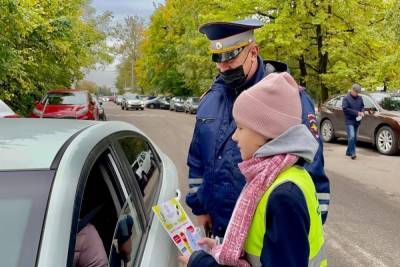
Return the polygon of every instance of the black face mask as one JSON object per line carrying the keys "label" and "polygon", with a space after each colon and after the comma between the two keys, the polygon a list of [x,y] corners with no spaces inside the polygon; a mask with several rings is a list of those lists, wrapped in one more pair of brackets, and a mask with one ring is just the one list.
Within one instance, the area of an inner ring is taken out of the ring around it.
{"label": "black face mask", "polygon": [[245,83],[247,79],[247,75],[245,75],[243,67],[243,65],[241,65],[236,68],[228,70],[224,72],[220,72],[220,74],[222,78],[227,85],[232,88],[236,88],[240,87]]}
{"label": "black face mask", "polygon": [[[220,74],[225,83],[230,87],[234,89],[240,89],[245,83],[247,79],[248,75],[244,73],[243,65],[246,61],[250,51],[249,51],[245,59],[241,65],[233,69],[230,69],[224,72],[220,72]],[[250,68],[249,73],[251,69],[252,68]]]}

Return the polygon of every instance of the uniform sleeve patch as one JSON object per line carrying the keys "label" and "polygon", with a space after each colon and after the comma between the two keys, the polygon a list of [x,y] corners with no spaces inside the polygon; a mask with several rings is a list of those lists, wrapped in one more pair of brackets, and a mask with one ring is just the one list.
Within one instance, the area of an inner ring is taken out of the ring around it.
{"label": "uniform sleeve patch", "polygon": [[309,128],[311,132],[314,136],[314,137],[319,138],[319,133],[317,120],[314,114],[313,113],[309,113],[307,116],[308,124],[309,124]]}

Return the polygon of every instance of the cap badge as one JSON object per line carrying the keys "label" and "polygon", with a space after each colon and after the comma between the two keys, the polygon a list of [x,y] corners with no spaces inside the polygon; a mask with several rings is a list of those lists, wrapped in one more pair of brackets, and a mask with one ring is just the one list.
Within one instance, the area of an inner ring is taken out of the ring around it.
{"label": "cap badge", "polygon": [[221,42],[216,42],[216,49],[218,49],[218,50],[223,48],[223,46]]}

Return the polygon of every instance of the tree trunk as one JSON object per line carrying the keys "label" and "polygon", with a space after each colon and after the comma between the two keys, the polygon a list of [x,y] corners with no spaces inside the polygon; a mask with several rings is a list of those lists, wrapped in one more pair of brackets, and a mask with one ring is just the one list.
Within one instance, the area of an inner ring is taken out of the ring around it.
{"label": "tree trunk", "polygon": [[316,25],[316,35],[318,51],[318,72],[320,81],[321,97],[322,102],[323,102],[328,99],[329,95],[328,94],[328,89],[327,87],[322,80],[321,76],[319,75],[327,73],[328,57],[328,52],[322,52],[323,42],[323,37],[322,32],[321,25]]}
{"label": "tree trunk", "polygon": [[306,87],[306,81],[307,71],[304,56],[303,54],[302,56],[300,56],[298,60],[299,64],[300,72],[300,85],[304,87]]}

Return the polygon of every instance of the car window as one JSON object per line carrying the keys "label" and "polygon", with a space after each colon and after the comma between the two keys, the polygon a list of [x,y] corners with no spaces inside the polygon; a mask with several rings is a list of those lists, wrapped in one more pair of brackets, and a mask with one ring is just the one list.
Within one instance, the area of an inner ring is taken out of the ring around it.
{"label": "car window", "polygon": [[7,172],[1,171],[0,176],[0,266],[35,266],[36,258],[46,210],[50,190],[54,175],[54,171],[13,171]]}
{"label": "car window", "polygon": [[400,96],[396,95],[389,95],[385,97],[379,102],[379,103],[383,109],[390,111],[400,111]]}
{"label": "car window", "polygon": [[[107,150],[99,156],[90,170],[86,178],[82,178],[81,183],[83,188],[83,194],[77,193],[76,203],[80,203],[80,205],[76,204],[78,211],[79,217],[73,221],[77,222],[73,226],[72,232],[75,236],[71,238],[71,242],[75,241],[74,246],[69,246],[75,250],[70,252],[70,257],[73,257],[74,266],[86,266],[81,262],[85,259],[80,257],[80,252],[85,249],[96,255],[97,259],[93,258],[93,262],[103,262],[108,263],[108,260],[112,245],[115,228],[118,222],[118,217],[127,196],[126,190],[122,184],[122,179],[118,176],[119,173],[112,161],[110,152]],[[102,260],[98,259],[103,255]]]}
{"label": "car window", "polygon": [[341,96],[336,99],[336,103],[335,104],[336,108],[342,108],[342,106],[343,98],[345,97]]}
{"label": "car window", "polygon": [[47,100],[49,105],[79,105],[86,104],[88,101],[88,97],[86,93],[74,92],[59,92],[55,93],[49,93],[45,96],[41,102],[43,104],[45,104]]}
{"label": "car window", "polygon": [[132,266],[136,258],[144,231],[140,223],[137,207],[135,203],[133,195],[130,196],[125,203],[118,218],[118,222],[115,228],[109,260],[109,266],[112,267],[128,266]]}
{"label": "car window", "polygon": [[362,99],[363,99],[364,107],[365,108],[375,108],[375,106],[372,101],[369,97],[365,95],[361,95]]}
{"label": "car window", "polygon": [[160,172],[153,153],[154,153],[148,143],[143,138],[139,137],[127,137],[119,140],[119,142],[125,154],[129,164],[132,170],[134,178],[138,184],[144,200],[145,208],[148,213],[151,211],[151,207],[160,181]]}
{"label": "car window", "polygon": [[336,103],[338,99],[338,97],[336,97],[330,100],[325,104],[328,106],[335,107],[336,105]]}

